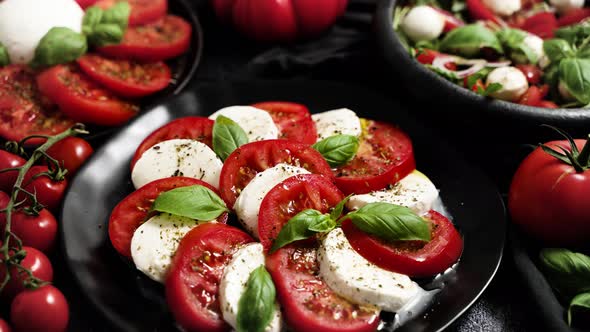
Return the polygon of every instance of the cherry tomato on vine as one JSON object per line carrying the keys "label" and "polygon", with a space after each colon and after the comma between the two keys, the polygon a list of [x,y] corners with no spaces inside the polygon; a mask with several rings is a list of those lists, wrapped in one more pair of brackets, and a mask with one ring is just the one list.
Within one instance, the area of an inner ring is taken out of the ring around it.
{"label": "cherry tomato on vine", "polygon": [[[53,269],[50,261],[45,254],[35,248],[24,246],[22,249],[26,252],[26,256],[20,263],[23,267],[29,269],[35,277],[45,281],[51,282],[53,279]],[[25,289],[24,282],[28,277],[25,271],[20,271],[15,267],[11,265],[10,270],[11,279],[10,280],[2,291],[1,297],[5,299],[11,300]],[[4,280],[6,273],[6,265],[0,263],[0,281]]]}
{"label": "cherry tomato on vine", "polygon": [[68,303],[61,291],[51,285],[46,285],[33,290],[27,290],[19,294],[12,302],[10,315],[12,323],[16,331],[39,332],[61,332],[66,331],[69,319],[69,308]]}
{"label": "cherry tomato on vine", "polygon": [[[11,219],[11,231],[22,241],[22,245],[35,248],[45,253],[49,253],[54,246],[57,233],[57,222],[54,216],[46,209],[42,209],[38,215],[28,215],[22,211],[13,212]],[[0,233],[3,234],[6,220],[5,214],[0,214]],[[7,204],[3,204],[2,193],[0,193],[0,208],[4,208]]]}
{"label": "cherry tomato on vine", "polygon": [[[56,181],[47,176],[43,175],[35,176],[41,173],[48,172],[49,170],[47,166],[33,166],[25,175],[23,182],[24,188],[27,191],[31,193],[35,193],[39,203],[45,206],[49,210],[54,211],[59,207],[62,198],[67,187],[67,180],[64,178]],[[27,197],[21,193],[19,197],[22,199]]]}
{"label": "cherry tomato on vine", "polygon": [[4,319],[0,318],[0,332],[10,332],[12,331],[8,323]]}
{"label": "cherry tomato on vine", "polygon": [[48,149],[47,154],[58,161],[62,167],[68,170],[67,175],[73,175],[93,153],[94,151],[92,147],[88,142],[81,138],[70,136],[56,143]]}
{"label": "cherry tomato on vine", "polygon": [[[0,170],[10,168],[20,167],[26,163],[26,160],[16,155],[6,151],[0,149]],[[18,175],[18,171],[13,171],[0,173],[0,190],[7,193],[11,192],[16,181]]]}

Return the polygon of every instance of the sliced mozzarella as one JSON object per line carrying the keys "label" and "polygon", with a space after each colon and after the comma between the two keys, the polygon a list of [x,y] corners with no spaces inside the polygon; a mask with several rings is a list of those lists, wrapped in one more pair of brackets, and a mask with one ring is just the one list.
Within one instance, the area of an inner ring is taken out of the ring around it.
{"label": "sliced mozzarella", "polygon": [[543,47],[544,42],[543,39],[533,34],[529,34],[524,38],[523,42],[529,49],[533,51],[533,52],[536,56],[538,60],[536,61],[540,62],[542,60],[545,55]]}
{"label": "sliced mozzarella", "polygon": [[349,109],[344,108],[324,112],[322,113],[313,114],[312,118],[316,126],[318,137],[318,141],[331,136],[343,134],[346,135],[361,136],[361,123],[359,118],[356,113]]}
{"label": "sliced mozzarella", "polygon": [[424,292],[419,285],[412,281],[408,276],[382,269],[369,262],[352,248],[342,230],[338,228],[333,230],[324,237],[318,251],[319,273],[324,282],[335,292],[352,302],[363,305],[375,306],[386,311],[396,312],[407,303]]}
{"label": "sliced mozzarella", "polygon": [[520,0],[483,0],[485,6],[492,10],[496,14],[502,16],[510,16],[520,10],[522,5]]}
{"label": "sliced mozzarella", "polygon": [[430,6],[416,6],[409,11],[402,21],[401,26],[404,32],[409,38],[415,42],[432,40],[437,38],[442,34],[445,24],[445,18],[438,12]]}
{"label": "sliced mozzarella", "polygon": [[11,63],[20,64],[27,64],[33,60],[36,49],[40,41],[52,27],[63,27],[68,28],[76,32],[81,32],[84,12],[75,0],[5,0],[0,2],[0,43],[5,46],[8,52]]}
{"label": "sliced mozzarella", "polygon": [[277,139],[279,135],[279,131],[272,118],[268,112],[251,106],[229,106],[221,109],[209,116],[209,119],[215,120],[220,114],[234,121],[246,132],[249,142],[273,139]]}
{"label": "sliced mozzarella", "polygon": [[[233,328],[237,328],[237,314],[239,301],[244,291],[251,272],[260,266],[265,264],[265,257],[261,243],[255,243],[244,246],[235,253],[229,263],[226,267],[222,278],[219,285],[219,298],[224,320]],[[265,330],[267,332],[279,332],[282,326],[281,315],[279,305],[275,301],[275,309],[273,318]]]}
{"label": "sliced mozzarella", "polygon": [[234,205],[234,209],[242,225],[254,236],[258,239],[258,216],[261,203],[268,192],[274,187],[283,181],[292,176],[300,174],[310,174],[306,169],[286,164],[278,164],[257,174],[241,192]]}
{"label": "sliced mozzarella", "polygon": [[577,8],[581,8],[584,7],[585,1],[586,0],[550,0],[550,4],[554,7],[555,7],[558,12],[561,13],[567,12],[569,10]]}
{"label": "sliced mozzarella", "polygon": [[131,253],[133,261],[138,269],[152,279],[159,282],[163,282],[171,262],[173,256],[181,239],[194,227],[200,222],[192,219],[166,214],[161,214],[153,217],[138,227],[134,233],[131,242]]}
{"label": "sliced mozzarella", "polygon": [[208,183],[215,187],[218,187],[220,174],[223,164],[212,149],[200,142],[188,139],[174,139],[161,142],[144,152],[133,168],[131,176],[135,188],[139,188],[148,183],[158,179],[176,176],[182,176],[196,178]]}
{"label": "sliced mozzarella", "polygon": [[382,202],[387,203],[404,206],[409,208],[419,215],[423,215],[432,209],[433,205],[437,200],[439,196],[438,190],[428,177],[419,171],[415,170],[391,187],[382,190],[360,195],[355,195],[350,198],[346,205],[348,209],[353,210],[359,209],[370,203]]}
{"label": "sliced mozzarella", "polygon": [[502,85],[501,89],[491,94],[495,98],[513,102],[518,100],[527,90],[529,86],[526,76],[517,67],[507,66],[494,69],[488,75],[487,80],[487,84],[498,83]]}

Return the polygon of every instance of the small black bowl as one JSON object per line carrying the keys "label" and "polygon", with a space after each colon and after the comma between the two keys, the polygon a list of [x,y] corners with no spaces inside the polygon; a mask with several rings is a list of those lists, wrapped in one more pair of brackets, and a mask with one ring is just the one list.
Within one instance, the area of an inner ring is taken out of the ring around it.
{"label": "small black bowl", "polygon": [[529,106],[483,97],[469,90],[454,84],[441,77],[410,57],[394,30],[392,24],[393,12],[395,7],[404,2],[397,0],[379,0],[373,22],[378,46],[397,79],[401,79],[405,88],[419,100],[435,101],[436,107],[421,107],[431,116],[450,122],[463,127],[469,127],[479,135],[488,134],[493,131],[499,136],[531,140],[546,136],[547,130],[538,128],[540,124],[550,124],[567,130],[576,135],[587,135],[590,128],[590,109],[549,109]]}

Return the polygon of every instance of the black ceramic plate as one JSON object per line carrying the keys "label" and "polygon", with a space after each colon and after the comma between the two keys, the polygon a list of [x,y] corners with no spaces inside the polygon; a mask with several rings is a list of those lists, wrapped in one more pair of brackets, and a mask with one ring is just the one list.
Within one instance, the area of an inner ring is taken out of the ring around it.
{"label": "black ceramic plate", "polygon": [[290,81],[253,82],[222,85],[203,85],[195,91],[188,91],[147,112],[122,129],[94,154],[90,161],[81,169],[73,181],[64,202],[61,217],[65,258],[82,291],[114,327],[127,331],[174,330],[165,306],[162,286],[149,281],[133,268],[132,264],[122,259],[111,246],[107,234],[107,224],[111,209],[123,198],[133,190],[130,180],[129,162],[138,144],[151,132],[174,118],[190,115],[206,116],[224,106],[268,100],[288,100],[307,104],[313,112],[317,112],[342,107],[349,107],[365,117],[394,122],[402,126],[412,137],[415,148],[418,168],[430,177],[440,190],[442,196],[465,240],[464,252],[456,272],[450,275],[444,288],[427,311],[403,326],[399,331],[437,331],[447,326],[470,306],[484,290],[494,275],[501,260],[505,237],[505,211],[500,197],[492,183],[478,170],[471,166],[454,150],[413,121],[397,103],[359,87],[327,82],[294,80]]}

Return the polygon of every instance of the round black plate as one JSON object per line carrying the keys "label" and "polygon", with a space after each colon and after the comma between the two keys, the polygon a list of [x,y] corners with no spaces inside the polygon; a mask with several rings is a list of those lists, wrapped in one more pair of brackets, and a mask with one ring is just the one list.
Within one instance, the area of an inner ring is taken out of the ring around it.
{"label": "round black plate", "polygon": [[444,288],[424,315],[418,317],[403,326],[399,331],[437,331],[447,326],[470,306],[484,290],[493,277],[500,263],[504,246],[506,221],[503,203],[493,184],[478,170],[471,166],[456,152],[445,143],[414,122],[396,102],[359,87],[330,82],[294,81],[265,81],[219,85],[203,85],[195,91],[188,91],[147,112],[119,131],[115,136],[96,152],[89,162],[81,169],[73,181],[64,202],[61,219],[64,251],[69,266],[82,291],[114,327],[127,331],[173,330],[166,308],[161,286],[148,281],[127,262],[122,259],[110,245],[107,232],[110,210],[123,198],[133,190],[130,180],[129,162],[138,144],[151,132],[174,118],[190,115],[208,115],[224,106],[267,100],[287,100],[307,104],[313,112],[349,106],[362,116],[397,123],[413,138],[418,168],[430,177],[440,190],[444,201],[465,239],[464,252],[455,274],[450,277]]}

